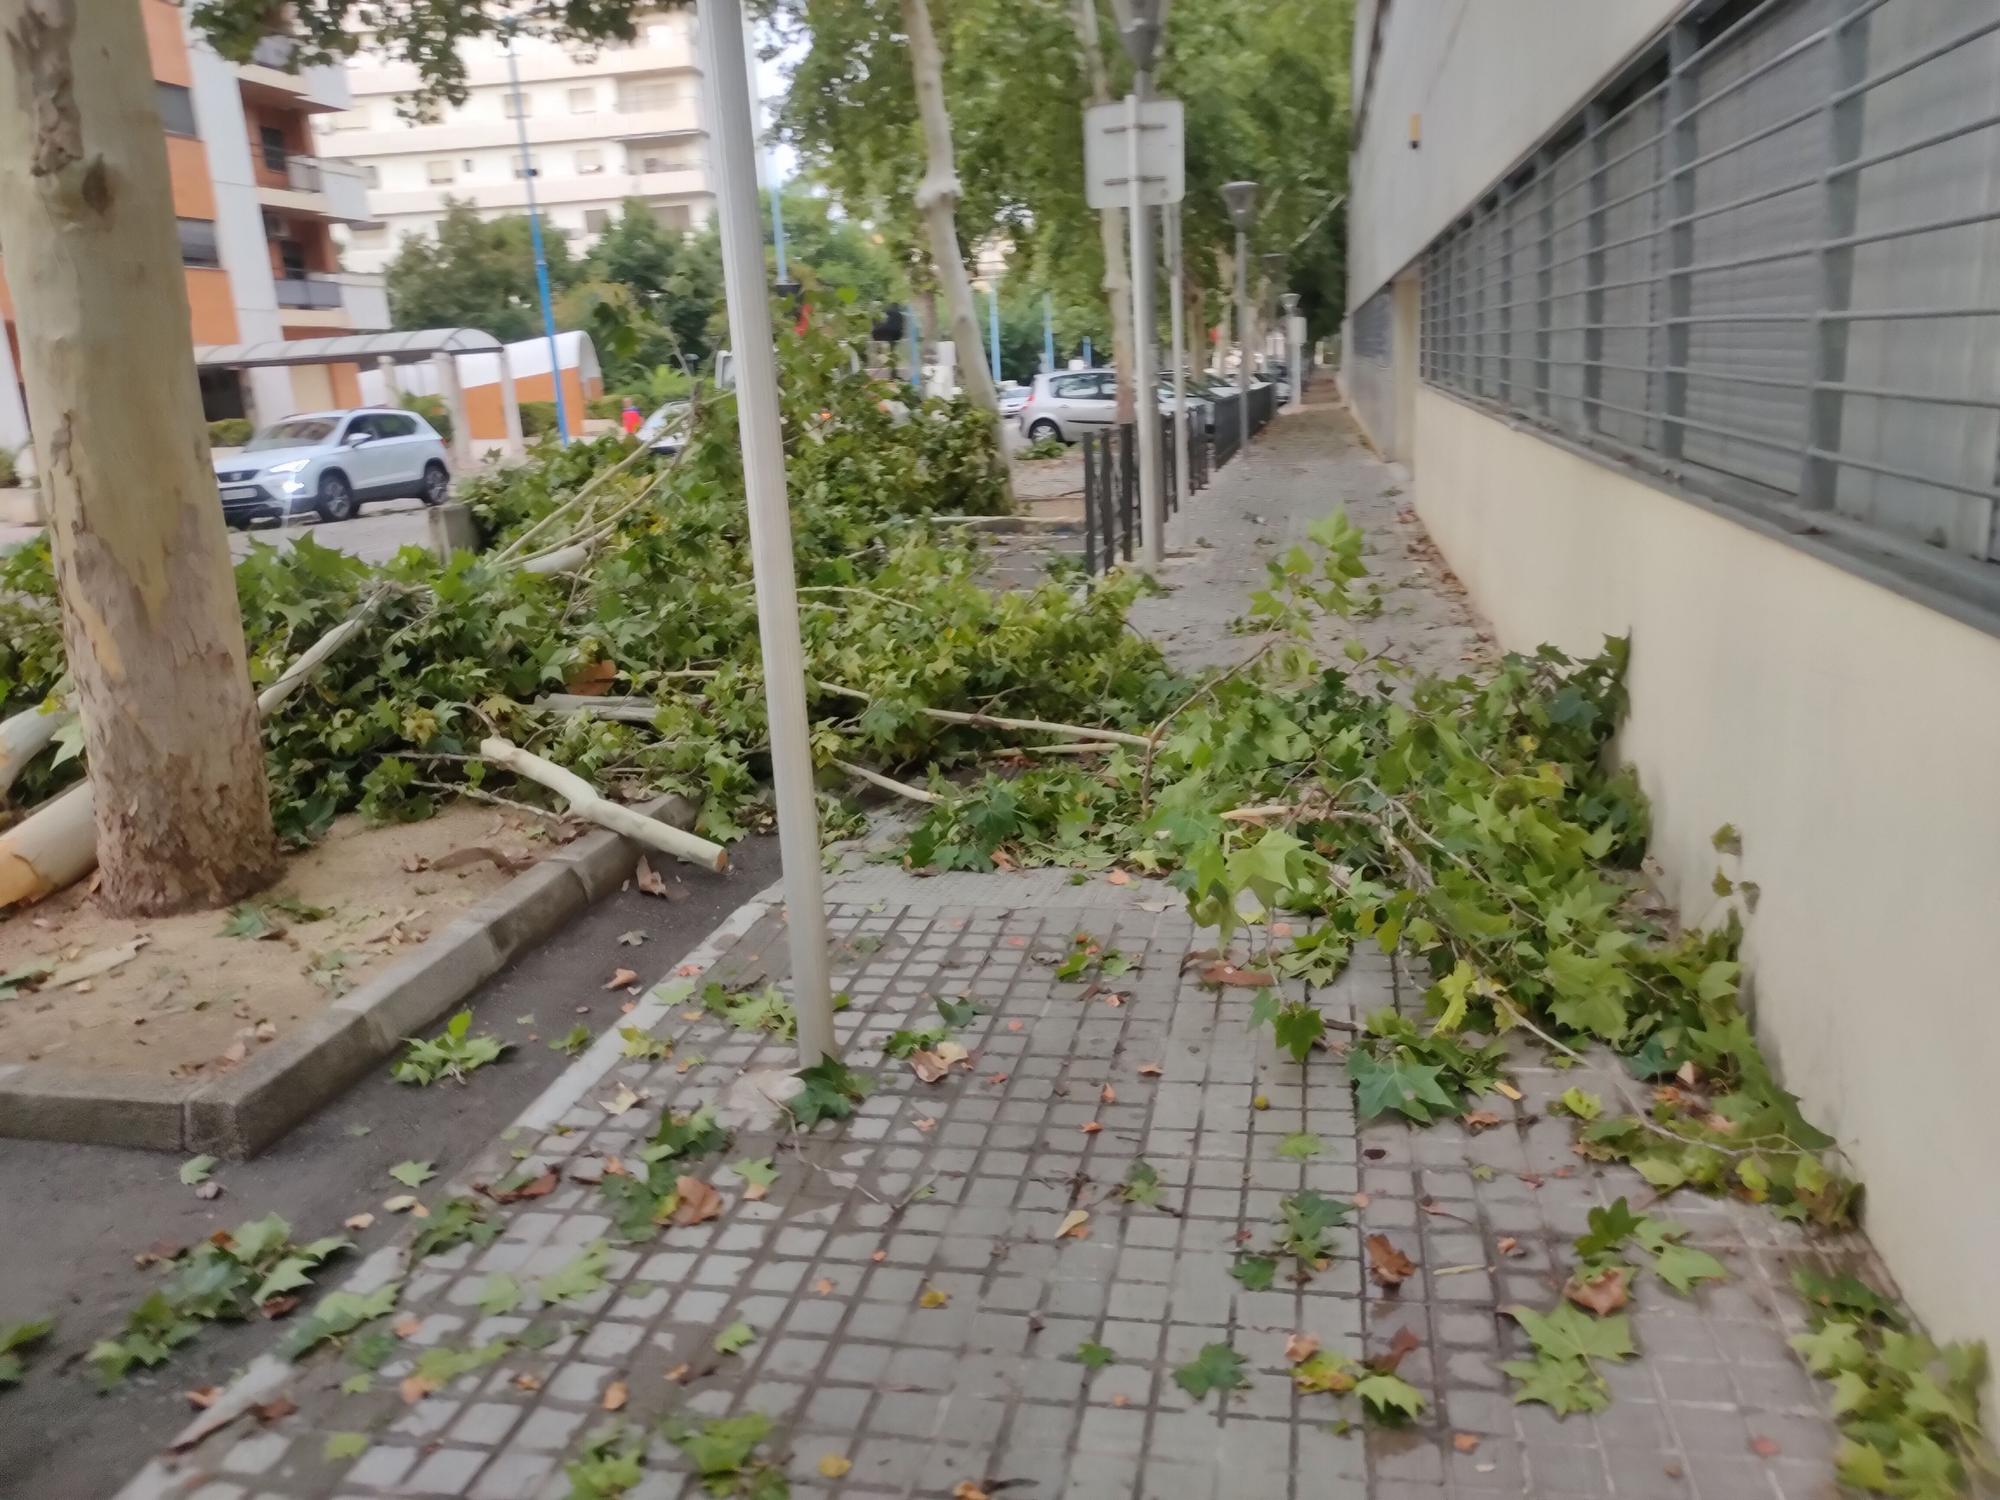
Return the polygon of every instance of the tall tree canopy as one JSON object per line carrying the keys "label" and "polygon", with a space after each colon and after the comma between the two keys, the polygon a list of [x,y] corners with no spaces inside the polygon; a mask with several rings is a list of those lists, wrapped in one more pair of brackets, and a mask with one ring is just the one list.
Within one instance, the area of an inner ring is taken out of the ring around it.
{"label": "tall tree canopy", "polygon": [[[385,273],[393,323],[403,329],[467,326],[485,329],[504,342],[528,338],[542,330],[529,220],[523,215],[483,220],[469,202],[447,199],[447,212],[434,236],[413,236],[405,240]],[[561,291],[577,281],[579,272],[562,231],[544,224],[543,237],[552,290]]]}

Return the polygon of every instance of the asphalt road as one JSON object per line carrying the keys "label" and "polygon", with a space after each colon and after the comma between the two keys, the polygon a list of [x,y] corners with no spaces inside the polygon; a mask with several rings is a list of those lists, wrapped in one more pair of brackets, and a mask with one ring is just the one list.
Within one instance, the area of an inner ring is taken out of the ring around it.
{"label": "asphalt road", "polygon": [[264,523],[249,531],[231,530],[229,535],[232,554],[239,559],[247,554],[253,541],[287,548],[298,534],[310,533],[317,544],[375,563],[387,562],[404,545],[426,546],[427,526],[422,502],[414,499],[369,502],[357,516],[345,522],[297,521],[287,528]]}
{"label": "asphalt road", "polygon": [[[776,838],[762,836],[734,846],[732,874],[716,878],[679,866],[686,898],[673,903],[627,890],[598,904],[547,944],[482,987],[473,1001],[479,1026],[509,1037],[539,1034],[461,1086],[406,1087],[390,1080],[386,1064],[254,1161],[217,1166],[223,1196],[204,1202],[178,1180],[178,1155],[37,1142],[0,1141],[0,1325],[52,1316],[59,1322],[53,1339],[35,1352],[24,1385],[0,1392],[0,1498],[19,1500],[100,1500],[111,1495],[191,1417],[184,1391],[227,1381],[274,1338],[267,1324],[211,1325],[155,1372],[134,1374],[110,1395],[96,1395],[96,1374],[81,1358],[96,1339],[114,1332],[153,1286],[155,1273],[135,1268],[132,1257],[162,1242],[179,1246],[274,1211],[286,1217],[299,1240],[339,1233],[350,1214],[374,1211],[379,1222],[355,1237],[357,1257],[388,1238],[400,1221],[380,1210],[383,1199],[405,1190],[387,1175],[389,1166],[410,1158],[432,1161],[440,1184],[452,1176],[563,1070],[568,1059],[546,1045],[582,1020],[599,1033],[620,1021],[622,996],[599,988],[613,969],[630,966],[648,986],[666,974],[727,914],[778,877]],[[637,948],[617,943],[629,929],[650,934]]]}

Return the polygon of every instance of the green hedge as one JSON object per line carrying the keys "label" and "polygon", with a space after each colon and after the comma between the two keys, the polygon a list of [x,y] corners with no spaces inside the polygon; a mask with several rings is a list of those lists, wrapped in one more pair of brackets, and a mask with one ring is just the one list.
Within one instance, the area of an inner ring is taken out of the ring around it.
{"label": "green hedge", "polygon": [[253,426],[246,418],[226,418],[208,423],[208,436],[211,447],[240,447],[249,442],[253,434]]}
{"label": "green hedge", "polygon": [[453,438],[453,426],[451,414],[444,399],[439,395],[405,394],[400,401],[402,408],[422,416],[448,444]]}
{"label": "green hedge", "polygon": [[553,401],[520,402],[520,415],[524,436],[530,440],[554,434],[557,429],[556,408]]}

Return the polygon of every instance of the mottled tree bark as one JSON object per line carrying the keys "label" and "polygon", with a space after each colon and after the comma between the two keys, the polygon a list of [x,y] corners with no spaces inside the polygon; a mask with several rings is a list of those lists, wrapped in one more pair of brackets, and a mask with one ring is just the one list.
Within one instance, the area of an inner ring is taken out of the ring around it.
{"label": "mottled tree bark", "polygon": [[224,904],[265,885],[277,867],[264,761],[225,531],[208,456],[164,143],[138,5],[67,0],[0,0],[0,242],[17,311],[22,370],[48,507],[66,650],[84,730],[104,905],[121,914],[152,914]]}

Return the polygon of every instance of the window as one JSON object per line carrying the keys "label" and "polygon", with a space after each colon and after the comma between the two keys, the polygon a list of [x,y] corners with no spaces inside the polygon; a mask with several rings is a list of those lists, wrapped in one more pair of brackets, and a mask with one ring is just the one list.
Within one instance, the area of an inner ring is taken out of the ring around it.
{"label": "window", "polygon": [[379,189],[381,185],[380,167],[375,164],[364,164],[362,168],[366,187],[373,189]]}
{"label": "window", "polygon": [[377,414],[372,418],[374,430],[379,437],[394,438],[417,436],[417,422],[413,417],[397,414]]}
{"label": "window", "polygon": [[430,184],[441,185],[454,183],[456,175],[452,163],[447,160],[431,160],[426,163],[427,180]]}
{"label": "window", "polygon": [[1104,377],[1094,374],[1081,374],[1057,380],[1051,384],[1051,395],[1059,399],[1076,400],[1104,399],[1106,393]]}
{"label": "window", "polygon": [[532,114],[530,97],[521,92],[510,91],[503,96],[503,113],[506,118],[521,118]]}
{"label": "window", "polygon": [[568,104],[571,114],[586,114],[595,113],[597,106],[597,92],[595,87],[573,87],[568,90]]}
{"label": "window", "polygon": [[377,226],[354,226],[347,229],[349,247],[357,249],[369,249],[386,247],[388,236],[386,226]]}
{"label": "window", "polygon": [[609,210],[601,208],[593,208],[584,210],[583,221],[585,232],[589,234],[599,234],[604,232],[610,227],[611,215]]}
{"label": "window", "polygon": [[190,90],[184,86],[156,81],[156,102],[163,129],[167,134],[188,137],[198,137],[199,133],[193,108]]}
{"label": "window", "polygon": [[179,218],[177,222],[183,265],[198,267],[218,267],[220,264],[215,222],[204,219]]}
{"label": "window", "polygon": [[513,176],[517,179],[528,179],[539,175],[531,156],[513,157]]}
{"label": "window", "polygon": [[283,130],[275,126],[265,125],[259,128],[260,147],[263,164],[269,170],[282,173],[285,169],[289,155]]}
{"label": "window", "polygon": [[692,215],[689,206],[685,204],[655,204],[652,209],[657,222],[665,228],[684,233],[692,228]]}
{"label": "window", "polygon": [[667,47],[673,45],[676,40],[676,28],[671,22],[655,22],[647,25],[645,32],[646,45],[653,47]]}
{"label": "window", "polygon": [[624,84],[619,89],[619,107],[622,112],[630,113],[662,110],[671,106],[680,96],[680,91],[675,81],[665,78],[635,80]]}
{"label": "window", "polygon": [[581,149],[574,154],[575,169],[578,175],[594,175],[602,173],[604,169],[602,152],[595,149]]}

